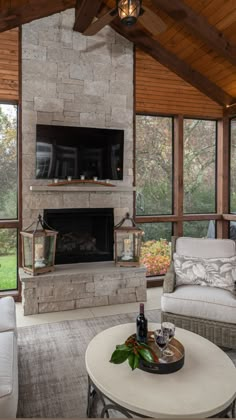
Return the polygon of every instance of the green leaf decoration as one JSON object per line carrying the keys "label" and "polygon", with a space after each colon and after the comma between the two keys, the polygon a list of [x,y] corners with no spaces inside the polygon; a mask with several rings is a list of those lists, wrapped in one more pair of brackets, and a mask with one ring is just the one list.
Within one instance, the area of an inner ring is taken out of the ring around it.
{"label": "green leaf decoration", "polygon": [[154,359],[153,361],[153,356],[151,352],[146,348],[141,348],[143,349],[139,349],[138,351],[141,356],[145,361],[153,363]]}
{"label": "green leaf decoration", "polygon": [[152,348],[146,344],[138,342],[135,338],[131,336],[122,344],[116,345],[116,349],[113,353],[111,357],[110,362],[116,364],[120,364],[124,362],[128,359],[128,363],[132,370],[136,369],[139,365],[140,359],[142,359],[150,363],[158,363],[158,358]]}
{"label": "green leaf decoration", "polygon": [[134,366],[133,368],[134,362],[134,357],[135,357],[134,353],[131,353],[128,358],[128,361],[130,366],[132,370],[134,370]]}
{"label": "green leaf decoration", "polygon": [[133,353],[131,353],[128,358],[128,361],[130,366],[132,370],[136,369],[139,365],[139,361],[140,359],[139,355],[137,355]]}
{"label": "green leaf decoration", "polygon": [[124,362],[128,358],[130,354],[130,350],[122,350],[116,349],[113,353],[111,357],[110,362],[116,364],[120,364]]}
{"label": "green leaf decoration", "polygon": [[125,344],[120,344],[122,345],[117,345],[116,348],[117,350],[124,351],[130,351],[130,347]]}

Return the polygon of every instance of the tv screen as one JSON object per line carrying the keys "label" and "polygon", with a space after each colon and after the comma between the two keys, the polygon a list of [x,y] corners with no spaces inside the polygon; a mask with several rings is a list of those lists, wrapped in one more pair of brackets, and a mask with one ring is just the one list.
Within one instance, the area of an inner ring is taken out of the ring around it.
{"label": "tv screen", "polygon": [[37,125],[36,130],[36,179],[51,179],[56,178],[61,179],[65,179],[69,176],[75,179],[80,179],[82,174],[87,180],[96,177],[101,180],[109,179],[110,180],[123,180],[123,164],[124,130],[64,126],[44,125]]}

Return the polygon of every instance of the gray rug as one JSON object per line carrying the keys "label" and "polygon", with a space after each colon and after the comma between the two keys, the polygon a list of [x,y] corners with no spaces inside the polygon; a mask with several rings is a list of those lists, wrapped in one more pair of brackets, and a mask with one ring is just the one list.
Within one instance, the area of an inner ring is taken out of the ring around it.
{"label": "gray rug", "polygon": [[[137,314],[126,314],[99,318],[95,319],[66,321],[29,327],[19,328],[18,333],[19,355],[19,398],[18,417],[25,418],[54,418],[58,417],[65,418],[86,418],[87,377],[84,358],[86,349],[89,342],[96,334],[105,329],[118,324],[130,322],[134,322]],[[160,322],[160,311],[156,310],[147,312],[148,321]],[[232,351],[227,354],[233,359],[236,365],[236,352]]]}

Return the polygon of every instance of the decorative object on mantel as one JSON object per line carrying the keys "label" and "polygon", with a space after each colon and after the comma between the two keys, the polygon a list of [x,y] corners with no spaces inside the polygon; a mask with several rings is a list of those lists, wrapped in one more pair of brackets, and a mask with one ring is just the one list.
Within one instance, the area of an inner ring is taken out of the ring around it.
{"label": "decorative object on mantel", "polygon": [[[126,213],[126,216],[116,225],[114,230],[115,240],[115,264],[119,266],[139,266],[140,264],[141,240],[144,233],[141,229],[137,227],[132,217],[130,217],[129,213]],[[131,223],[131,226],[127,224],[127,223]]]}
{"label": "decorative object on mantel", "polygon": [[88,179],[78,179],[74,180],[64,180],[51,183],[46,186],[52,187],[50,186],[60,186],[82,184],[90,184],[104,186],[114,187],[117,185],[112,184],[107,182]]}
{"label": "decorative object on mantel", "polygon": [[[23,231],[21,232],[22,240],[23,269],[27,273],[32,275],[36,275],[46,273],[54,270],[55,253],[56,245],[56,240],[58,232],[51,229],[43,219],[40,213],[36,222],[34,222]],[[29,230],[33,225],[37,225],[34,230]],[[48,229],[44,229],[45,225]]]}

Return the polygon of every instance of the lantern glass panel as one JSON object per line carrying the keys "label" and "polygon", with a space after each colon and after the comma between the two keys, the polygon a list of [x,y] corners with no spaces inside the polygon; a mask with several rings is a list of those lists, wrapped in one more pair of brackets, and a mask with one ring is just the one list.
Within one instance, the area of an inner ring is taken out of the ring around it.
{"label": "lantern glass panel", "polygon": [[141,238],[141,234],[136,232],[135,233],[131,233],[127,231],[126,232],[118,231],[117,230],[116,235],[117,262],[128,262],[132,263],[133,262],[138,263],[139,261],[140,248]]}
{"label": "lantern glass panel", "polygon": [[24,267],[32,269],[32,262],[33,258],[32,251],[33,250],[32,245],[32,237],[25,236],[23,237],[24,249]]}
{"label": "lantern glass panel", "polygon": [[119,15],[121,19],[124,19],[128,17],[132,17],[136,20],[139,15],[140,11],[140,1],[136,0],[120,0],[118,3],[118,9]]}
{"label": "lantern glass panel", "polygon": [[35,260],[34,264],[35,268],[43,268],[46,266],[45,259],[45,245],[44,236],[35,236]]}
{"label": "lantern glass panel", "polygon": [[53,266],[54,264],[54,253],[56,237],[55,235],[51,235],[53,236],[49,236],[45,237],[45,261],[47,266]]}

